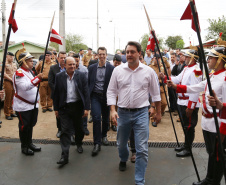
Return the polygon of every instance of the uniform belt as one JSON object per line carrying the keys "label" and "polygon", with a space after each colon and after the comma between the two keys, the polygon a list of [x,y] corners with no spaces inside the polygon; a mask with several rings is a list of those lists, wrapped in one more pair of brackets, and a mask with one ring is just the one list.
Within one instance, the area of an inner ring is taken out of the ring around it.
{"label": "uniform belt", "polygon": [[179,99],[184,100],[188,100],[190,98],[188,97],[178,97]]}
{"label": "uniform belt", "polygon": [[17,94],[15,94],[15,98],[16,97],[22,101],[29,104],[34,105],[34,103],[30,102],[27,100],[23,98]]}
{"label": "uniform belt", "polygon": [[42,79],[42,81],[48,81],[48,79]]}
{"label": "uniform belt", "polygon": [[[203,111],[202,114],[205,118],[213,118],[214,116],[214,114],[209,114],[211,113],[205,114]],[[219,117],[219,113],[217,113],[217,117]]]}
{"label": "uniform belt", "polygon": [[135,112],[140,110],[144,108],[144,107],[140,108],[120,108],[120,109],[130,112]]}

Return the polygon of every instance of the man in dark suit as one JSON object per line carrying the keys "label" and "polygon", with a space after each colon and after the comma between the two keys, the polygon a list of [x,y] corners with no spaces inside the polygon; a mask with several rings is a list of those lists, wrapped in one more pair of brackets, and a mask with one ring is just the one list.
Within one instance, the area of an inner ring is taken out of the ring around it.
{"label": "man in dark suit", "polygon": [[[58,63],[50,67],[50,70],[48,76],[48,83],[51,89],[51,97],[53,100],[53,95],[55,83],[55,78],[57,73],[64,71],[65,71],[65,64],[66,52],[62,51],[60,51],[58,55]],[[58,131],[56,135],[58,137],[56,138],[60,138],[61,133],[61,129],[60,120],[59,118],[56,118],[57,125]]]}
{"label": "man in dark suit", "polygon": [[56,164],[64,165],[68,163],[69,150],[71,141],[70,139],[72,131],[74,128],[75,136],[75,140],[77,147],[78,154],[83,152],[82,141],[84,137],[83,125],[82,118],[87,116],[90,109],[90,98],[89,98],[87,78],[85,74],[77,70],[76,69],[76,65],[74,57],[67,57],[65,60],[65,65],[66,71],[57,74],[56,76],[54,94],[54,108],[56,117],[60,117],[61,123],[62,132],[60,137],[60,141],[62,150],[61,159]]}
{"label": "man in dark suit", "polygon": [[[98,154],[98,153],[101,149],[101,138],[104,145],[109,145],[109,143],[107,139],[107,134],[109,122],[110,109],[108,105],[107,107],[107,102],[106,93],[111,76],[112,72],[114,68],[110,63],[106,63],[107,53],[107,51],[105,47],[99,47],[98,50],[98,55],[99,59],[98,63],[89,66],[88,80],[89,90],[91,101],[91,109],[93,121],[93,129],[94,147],[92,152],[92,156],[94,156]],[[101,117],[102,119],[102,129],[101,126]]]}

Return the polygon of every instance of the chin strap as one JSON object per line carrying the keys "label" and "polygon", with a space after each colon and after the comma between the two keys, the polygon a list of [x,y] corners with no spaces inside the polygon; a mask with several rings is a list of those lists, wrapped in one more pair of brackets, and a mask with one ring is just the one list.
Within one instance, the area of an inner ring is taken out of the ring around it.
{"label": "chin strap", "polygon": [[225,63],[226,61],[224,58],[226,58],[226,55],[223,55],[223,54],[216,51],[217,50],[212,49],[211,52],[218,56],[218,59],[214,67],[214,70],[217,69],[217,68],[219,65],[222,59]]}
{"label": "chin strap", "polygon": [[192,62],[194,58],[196,62],[198,62],[199,56],[191,53],[189,51],[185,52],[191,56],[191,58],[188,65],[190,65]]}

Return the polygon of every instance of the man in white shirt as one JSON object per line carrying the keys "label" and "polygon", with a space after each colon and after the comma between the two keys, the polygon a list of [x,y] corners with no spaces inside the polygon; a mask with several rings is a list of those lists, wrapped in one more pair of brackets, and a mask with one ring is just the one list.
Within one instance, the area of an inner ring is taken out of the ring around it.
{"label": "man in white shirt", "polygon": [[[139,57],[141,54],[141,46],[138,42],[129,41],[126,47],[126,55],[127,63],[119,66],[113,71],[107,92],[107,102],[111,107],[111,115],[112,121],[116,122],[118,126],[117,139],[117,143],[119,152],[119,156],[121,160],[119,166],[120,171],[126,171],[126,162],[129,156],[129,149],[127,145],[131,130],[133,127],[134,133],[136,146],[136,157],[137,155],[135,166],[135,183],[138,185],[143,185],[145,181],[144,177],[147,165],[148,157],[148,148],[149,128],[149,124],[148,107],[150,104],[148,100],[150,94],[152,98],[152,101],[156,103],[157,110],[156,119],[158,123],[161,119],[161,114],[160,93],[158,81],[155,74],[154,70],[147,66],[143,64],[139,61]],[[115,109],[117,95],[118,97],[118,114]]]}

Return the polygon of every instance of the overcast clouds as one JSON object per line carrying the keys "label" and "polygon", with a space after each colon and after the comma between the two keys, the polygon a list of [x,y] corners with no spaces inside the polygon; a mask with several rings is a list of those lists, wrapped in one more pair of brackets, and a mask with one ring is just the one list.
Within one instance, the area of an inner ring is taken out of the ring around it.
{"label": "overcast clouds", "polygon": [[[180,18],[189,2],[188,0],[133,0],[99,0],[99,12],[100,38],[99,45],[107,47],[107,48],[111,54],[113,51],[114,28],[115,26],[116,48],[123,49],[126,44],[129,40],[134,40],[138,41],[144,33],[148,33],[148,29],[146,17],[143,7],[143,3],[145,5],[156,33],[161,37],[166,38],[170,35],[181,35],[187,45],[189,42],[189,36],[193,44],[194,43],[198,43],[196,34],[191,28],[191,21],[180,21]],[[41,44],[45,44],[47,38],[51,20],[54,11],[56,11],[56,16],[53,28],[59,32],[59,0],[18,0],[15,16],[19,29],[14,35],[12,32],[10,40],[18,42],[25,40]],[[96,0],[84,0],[80,1],[76,0],[65,0],[66,4],[66,33],[70,33],[79,34],[83,36],[85,44],[96,49]],[[207,18],[215,19],[225,14],[226,4],[226,0],[196,0],[196,4],[199,15],[203,42],[206,34],[206,29],[208,26]],[[8,18],[13,0],[6,0],[6,5],[7,9],[6,14],[7,20]],[[2,24],[1,26],[0,33],[2,38]]]}

